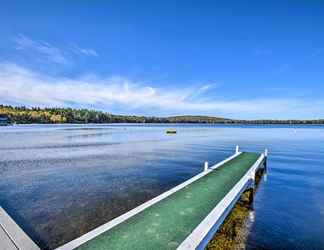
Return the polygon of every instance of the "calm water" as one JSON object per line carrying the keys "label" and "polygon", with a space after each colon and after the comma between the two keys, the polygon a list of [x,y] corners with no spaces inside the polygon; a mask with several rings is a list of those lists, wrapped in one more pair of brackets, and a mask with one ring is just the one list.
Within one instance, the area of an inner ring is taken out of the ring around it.
{"label": "calm water", "polygon": [[[232,154],[236,144],[241,145],[242,149],[248,151],[263,151],[266,146],[270,152],[267,181],[262,180],[255,198],[255,209],[247,245],[249,249],[324,249],[324,127],[314,126],[309,127],[261,126],[215,126],[191,125],[173,126],[153,125],[149,126],[133,125],[32,125],[24,126],[0,127],[0,203],[36,242],[44,248],[54,248],[104,223],[198,173],[203,170],[203,162],[207,160],[211,163],[215,163]],[[167,136],[164,132],[167,127],[177,128],[179,134]]]}

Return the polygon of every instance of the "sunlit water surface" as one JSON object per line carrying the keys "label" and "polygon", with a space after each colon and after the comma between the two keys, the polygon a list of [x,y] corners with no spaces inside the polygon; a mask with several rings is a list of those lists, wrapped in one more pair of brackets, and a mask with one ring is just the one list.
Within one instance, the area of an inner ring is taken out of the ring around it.
{"label": "sunlit water surface", "polygon": [[[81,235],[180,183],[203,170],[203,162],[208,161],[213,164],[232,154],[236,144],[241,145],[242,150],[260,152],[268,147],[270,153],[267,181],[262,180],[255,198],[253,221],[247,243],[248,249],[324,249],[324,127],[316,126],[239,126],[177,125],[34,125],[24,126],[0,127],[0,204],[31,237],[43,248],[54,248]],[[177,135],[165,135],[166,128],[177,128]]]}

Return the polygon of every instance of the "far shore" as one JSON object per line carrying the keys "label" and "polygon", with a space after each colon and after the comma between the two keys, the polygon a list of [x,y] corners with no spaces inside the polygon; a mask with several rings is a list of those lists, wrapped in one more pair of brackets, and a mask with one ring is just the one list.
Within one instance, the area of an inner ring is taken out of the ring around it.
{"label": "far shore", "polygon": [[238,119],[201,115],[180,115],[164,117],[152,116],[126,115],[119,115],[101,111],[85,109],[59,108],[44,108],[34,107],[0,105],[0,125],[17,124],[114,124],[123,123],[127,124],[131,123],[146,124],[205,124],[244,125],[271,125],[275,124],[284,125],[320,125],[324,124],[324,119],[252,119]]}

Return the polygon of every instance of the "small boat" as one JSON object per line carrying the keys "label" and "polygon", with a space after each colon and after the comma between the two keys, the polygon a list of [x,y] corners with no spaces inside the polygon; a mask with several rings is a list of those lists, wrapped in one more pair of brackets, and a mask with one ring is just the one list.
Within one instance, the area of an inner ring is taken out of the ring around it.
{"label": "small boat", "polygon": [[176,134],[177,132],[177,130],[175,129],[167,129],[166,132],[166,134]]}

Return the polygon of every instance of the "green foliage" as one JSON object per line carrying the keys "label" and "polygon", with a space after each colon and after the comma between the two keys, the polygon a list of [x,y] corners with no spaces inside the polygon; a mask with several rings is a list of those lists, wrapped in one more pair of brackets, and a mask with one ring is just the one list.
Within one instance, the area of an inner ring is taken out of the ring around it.
{"label": "green foliage", "polygon": [[116,115],[104,112],[92,110],[84,109],[60,108],[42,108],[36,107],[28,108],[24,106],[17,107],[13,106],[0,105],[0,115],[4,115],[8,116],[11,122],[19,124],[41,123],[45,124],[50,123],[197,123],[220,124],[324,124],[324,119],[314,120],[243,120],[229,119],[207,116],[183,116],[161,117],[136,116]]}
{"label": "green foliage", "polygon": [[166,118],[151,117],[137,116],[132,116],[112,115],[112,114],[99,111],[84,109],[58,108],[42,108],[37,107],[27,108],[24,106],[19,107],[0,105],[0,113],[9,117],[12,123],[22,124],[39,123],[47,124],[48,123],[158,123],[167,122]]}
{"label": "green foliage", "polygon": [[231,121],[230,119],[226,119],[217,117],[203,116],[193,116],[187,115],[189,116],[177,116],[169,117],[167,118],[169,122],[174,123],[228,123],[226,122],[230,123]]}

